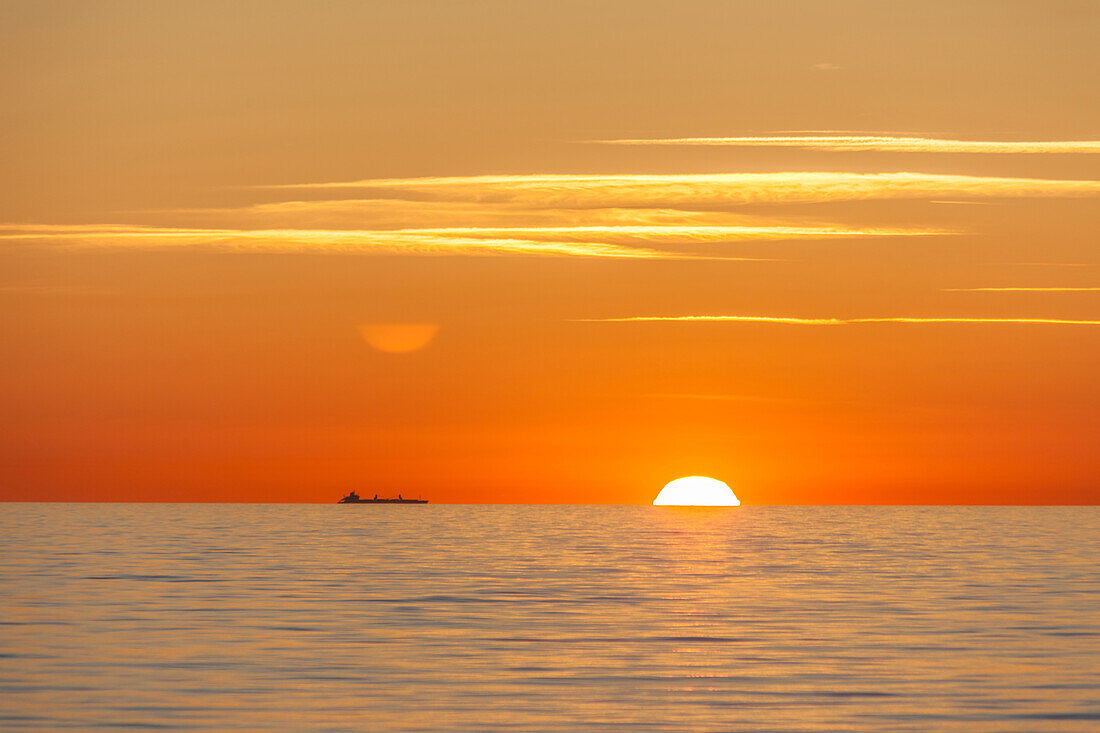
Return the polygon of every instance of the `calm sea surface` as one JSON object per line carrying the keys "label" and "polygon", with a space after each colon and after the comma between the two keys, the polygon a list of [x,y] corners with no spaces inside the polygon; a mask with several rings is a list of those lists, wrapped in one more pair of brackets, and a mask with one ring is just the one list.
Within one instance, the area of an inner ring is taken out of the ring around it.
{"label": "calm sea surface", "polygon": [[5,504],[0,522],[0,729],[123,729],[493,731],[692,730],[1100,731],[1100,508],[774,507],[698,510],[640,507]]}

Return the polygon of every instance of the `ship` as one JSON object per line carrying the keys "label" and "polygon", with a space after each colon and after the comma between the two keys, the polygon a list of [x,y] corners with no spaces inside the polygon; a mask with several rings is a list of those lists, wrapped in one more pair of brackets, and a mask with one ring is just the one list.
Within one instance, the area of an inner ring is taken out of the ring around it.
{"label": "ship", "polygon": [[361,498],[356,492],[352,491],[338,501],[337,503],[342,504],[371,503],[369,504],[427,504],[428,500],[419,498],[415,499],[407,499],[398,494],[397,498],[380,498],[377,494],[372,498]]}

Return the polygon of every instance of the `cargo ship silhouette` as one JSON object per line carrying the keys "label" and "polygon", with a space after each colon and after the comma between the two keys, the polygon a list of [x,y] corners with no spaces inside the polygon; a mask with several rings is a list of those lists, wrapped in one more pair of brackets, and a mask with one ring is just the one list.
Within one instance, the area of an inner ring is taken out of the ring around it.
{"label": "cargo ship silhouette", "polygon": [[337,503],[342,504],[367,503],[374,504],[426,504],[429,500],[421,499],[405,499],[400,494],[395,498],[380,498],[377,494],[371,499],[363,499],[355,492],[349,492],[349,494],[340,499]]}

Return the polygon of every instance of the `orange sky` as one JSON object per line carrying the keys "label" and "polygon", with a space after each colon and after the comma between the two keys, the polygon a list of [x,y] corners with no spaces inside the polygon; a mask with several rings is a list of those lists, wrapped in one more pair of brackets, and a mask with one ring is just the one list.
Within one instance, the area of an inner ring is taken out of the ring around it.
{"label": "orange sky", "polygon": [[1100,99],[1099,4],[1084,2],[490,2],[33,2],[0,5],[0,330],[0,500],[334,501],[342,492],[422,494],[439,502],[649,503],[666,481],[695,473],[727,481],[744,503],[1094,503],[1100,500]]}

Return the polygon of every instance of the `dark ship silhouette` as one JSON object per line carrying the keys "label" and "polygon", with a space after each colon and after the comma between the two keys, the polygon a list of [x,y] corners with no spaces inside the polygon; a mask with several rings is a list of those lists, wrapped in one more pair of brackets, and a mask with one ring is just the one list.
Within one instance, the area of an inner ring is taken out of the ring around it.
{"label": "dark ship silhouette", "polygon": [[357,493],[353,491],[339,500],[337,503],[342,504],[355,504],[359,503],[380,504],[426,504],[429,500],[421,499],[405,499],[400,494],[395,498],[381,498],[376,494],[372,499],[363,499]]}

